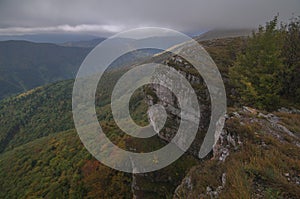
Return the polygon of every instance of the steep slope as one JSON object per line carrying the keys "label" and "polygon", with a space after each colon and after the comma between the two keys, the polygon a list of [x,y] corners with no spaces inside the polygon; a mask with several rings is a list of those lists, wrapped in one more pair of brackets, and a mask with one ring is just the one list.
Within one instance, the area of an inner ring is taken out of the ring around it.
{"label": "steep slope", "polygon": [[[74,125],[72,115],[72,96],[73,80],[67,80],[40,87],[39,87],[13,97],[0,101],[0,152],[11,149],[15,147],[26,143],[40,137],[74,128]],[[98,89],[96,97],[96,104],[98,109],[110,103],[110,95],[114,85],[119,78],[126,70],[126,68],[109,71],[105,73],[99,83],[102,87]]]}
{"label": "steep slope", "polygon": [[[49,142],[50,136],[58,136],[58,139],[70,139],[70,142],[80,143],[76,135],[64,137],[63,133],[58,133],[74,128],[71,111],[71,96],[73,80],[56,83],[34,89],[14,97],[6,99],[0,102],[0,135],[1,149],[3,156],[2,167],[7,169],[4,174],[13,176],[16,174],[11,172],[5,163],[13,165],[13,161],[8,161],[9,156],[14,152],[18,158],[19,148],[23,146],[21,156],[27,156],[31,149],[37,147],[39,142]],[[197,158],[187,154],[175,163],[161,171],[152,173],[147,176],[133,176],[132,190],[135,195],[146,198],[161,197],[170,197],[173,193],[191,166],[198,164]],[[109,136],[115,139],[115,142],[128,149],[133,148],[139,151],[146,151],[156,146],[159,148],[167,143],[163,140],[156,138],[142,142],[136,139],[124,138],[117,136],[120,131],[116,126],[113,121],[108,104],[110,103],[110,94],[114,85],[119,78],[127,69],[124,68],[108,72],[100,82],[101,86],[96,96],[96,101],[98,117],[106,121],[102,124],[107,127]],[[138,124],[147,124],[148,120],[146,115],[147,107],[143,99],[145,98],[143,88],[131,101],[132,116]],[[24,192],[29,189],[32,185],[24,185],[27,177],[23,173],[25,168],[34,175],[41,176],[45,170],[36,170],[32,167],[29,168],[21,166],[19,175],[20,185],[24,186]],[[86,167],[92,169],[89,175],[90,180],[97,180],[97,168],[102,166],[95,160],[88,162]],[[17,190],[8,186],[2,189],[12,194]],[[74,161],[66,155],[56,160],[63,163],[61,158],[66,157],[66,160]],[[216,41],[221,44],[217,48],[222,49],[225,45],[221,45],[222,42]],[[162,61],[166,58],[163,56],[157,60],[155,61]],[[231,48],[224,51],[231,55]],[[73,169],[68,175],[75,175]],[[34,195],[39,195],[40,191],[35,193],[29,192]],[[92,193],[98,188],[90,188]],[[52,164],[48,169],[54,169]],[[76,148],[74,153],[79,153]],[[114,191],[107,191],[108,194]],[[220,54],[216,52],[216,57]],[[31,156],[28,160],[32,160]],[[49,184],[56,183],[54,181]]]}
{"label": "steep slope", "polygon": [[[0,105],[1,125],[0,133],[1,137],[0,168],[0,198],[81,198],[85,197],[92,198],[132,198],[131,187],[131,175],[115,171],[101,164],[91,156],[83,146],[74,129],[71,110],[71,98],[73,79],[52,84],[34,89],[20,95],[3,100]],[[105,105],[110,102],[102,100],[107,98],[106,92],[110,91],[114,80],[119,78],[119,74],[125,72],[121,70],[111,72],[107,72],[102,81],[106,83],[97,96],[97,99],[102,102],[97,108],[102,114],[98,114],[104,117],[108,111]],[[124,139],[118,135],[120,130],[113,127],[113,123],[108,120],[102,126],[112,141],[117,144],[123,145]]]}
{"label": "steep slope", "polygon": [[[296,198],[299,193],[299,132],[300,120],[298,111],[284,109],[280,112],[271,114],[245,107],[244,110],[229,108],[226,124],[218,144],[206,159],[200,160],[195,156],[194,149],[199,149],[199,141],[188,152],[173,164],[161,170],[144,174],[138,174],[130,175],[109,169],[90,156],[83,147],[74,130],[71,114],[71,99],[72,81],[64,81],[36,89],[1,102],[0,109],[1,122],[0,129],[2,152],[0,156],[0,187],[3,191],[0,196],[9,198],[17,196],[27,198],[45,197],[50,198],[56,197],[61,198],[80,197],[93,198],[204,198],[216,197],[227,198],[273,198]],[[174,127],[165,131],[159,136],[144,140],[131,138],[123,134],[113,121],[110,108],[110,94],[116,81],[127,69],[124,68],[108,72],[107,76],[102,81],[102,86],[96,97],[96,110],[99,118],[104,119],[101,124],[110,139],[121,148],[138,152],[147,152],[165,145],[176,130],[176,120],[172,120],[168,125]],[[202,41],[203,46],[210,52],[222,73],[226,86],[230,91],[230,86],[228,82],[228,67],[232,65],[237,51],[242,50],[245,40],[241,38],[231,38],[208,41]],[[203,110],[209,109],[209,100],[201,77],[181,58],[167,54],[162,54],[150,60],[161,63],[165,63],[179,71],[184,72],[199,96]],[[133,119],[138,123],[143,125],[148,124],[147,111],[150,96],[155,100],[155,87],[148,86],[137,91],[131,99],[130,109]],[[208,122],[206,118],[200,125]],[[208,112],[203,116],[209,116]]]}
{"label": "steep slope", "polygon": [[117,198],[133,198],[130,190],[131,180],[131,175],[124,173],[118,172],[102,165],[90,155],[80,141],[74,129],[68,131],[59,133],[54,135],[50,135],[33,141],[9,151],[0,154],[0,198]]}
{"label": "steep slope", "polygon": [[[229,114],[221,137],[218,144],[213,150],[211,155],[194,167],[184,179],[179,187],[175,190],[174,198],[286,198],[297,198],[299,195],[299,167],[300,159],[299,155],[300,148],[299,129],[300,123],[299,110],[294,109],[292,110],[282,109],[286,112],[276,112],[272,114],[245,107],[244,110],[237,112],[231,109],[228,110]],[[187,61],[178,56],[167,58],[167,54],[159,54],[155,60],[173,67],[186,76],[196,92],[201,106],[202,115],[197,137],[188,152],[196,158],[203,139],[201,135],[209,121],[209,101],[204,83],[201,77],[193,69]],[[231,87],[228,81],[228,68],[232,65],[236,55],[237,50],[243,50],[244,39],[238,38],[232,38],[230,39],[220,39],[209,41],[202,41],[202,43],[211,54],[216,62],[222,74],[228,92]],[[166,110],[174,110],[168,113],[168,117],[172,117],[172,122],[166,124],[166,128],[159,132],[159,137],[168,141],[176,134],[179,118],[175,115],[178,108],[175,97],[172,97],[168,91],[161,86],[148,86],[149,104],[157,103],[165,107]],[[147,187],[137,186],[134,192],[136,198],[150,198]],[[139,179],[140,183],[147,180],[153,180],[149,175],[139,174],[134,174],[134,179]],[[162,171],[155,171],[152,176],[166,175],[172,178],[172,174]],[[161,182],[161,179],[154,179],[153,184]],[[158,93],[161,98],[154,97],[154,93]],[[232,104],[231,99],[228,99],[230,104]],[[191,54],[192,49],[188,49]],[[233,154],[227,159],[229,154]],[[151,114],[147,117],[151,118]]]}
{"label": "steep slope", "polygon": [[37,88],[12,98],[6,99],[0,102],[0,144],[0,151],[13,148],[20,145],[28,142],[37,138],[45,136],[49,134],[58,132],[74,128],[72,123],[71,102],[72,80],[64,82],[60,82],[55,84]]}
{"label": "steep slope", "polygon": [[222,131],[221,137],[214,149],[214,156],[209,161],[203,162],[191,169],[189,173],[175,191],[174,198],[292,198],[297,199],[300,194],[300,133],[299,129],[300,125],[300,114],[283,108],[281,112],[269,113],[263,113],[259,111],[245,106],[243,109],[229,109],[225,127]]}
{"label": "steep slope", "polygon": [[[73,197],[78,198],[86,197],[95,198],[132,198],[132,187],[148,187],[148,197],[162,197],[171,196],[189,169],[197,164],[197,160],[190,155],[186,155],[176,162],[163,170],[166,175],[150,174],[150,177],[159,181],[159,186],[142,179],[134,178],[130,175],[107,168],[91,157],[81,143],[74,129],[71,112],[71,94],[73,81],[69,80],[37,88],[20,95],[1,101],[1,131],[0,129],[2,153],[0,153],[0,187],[2,191],[0,197],[15,197],[26,198],[30,197],[65,198]],[[128,150],[133,147],[139,151],[148,150],[155,146],[164,146],[165,142],[156,138],[143,143],[139,140],[130,139],[122,133],[113,121],[108,101],[103,101],[108,98],[115,82],[124,71],[118,70],[109,72],[102,81],[106,83],[106,87],[99,90],[96,101],[100,102],[97,107],[98,117],[105,119],[101,124],[108,137],[117,145]],[[143,90],[135,93],[130,104],[132,116],[136,122],[142,125],[147,124],[146,109],[143,99]],[[174,174],[172,178],[168,176]]]}

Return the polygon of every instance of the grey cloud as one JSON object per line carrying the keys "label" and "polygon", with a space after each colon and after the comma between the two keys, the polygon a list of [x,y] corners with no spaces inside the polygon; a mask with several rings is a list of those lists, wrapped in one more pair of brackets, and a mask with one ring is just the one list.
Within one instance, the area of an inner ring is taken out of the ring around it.
{"label": "grey cloud", "polygon": [[0,28],[0,35],[12,35],[10,34],[19,35],[35,33],[59,33],[63,32],[72,33],[92,33],[96,34],[100,32],[107,33],[114,33],[119,32],[124,29],[123,28],[122,26],[104,25],[95,25],[83,24],[79,25],[72,26],[68,25],[49,26],[45,27],[14,27]]}
{"label": "grey cloud", "polygon": [[108,0],[110,1],[96,0],[85,1],[77,0],[70,1],[58,0],[30,0],[26,1],[10,0],[0,0],[0,34],[9,34],[17,31],[22,32],[22,31],[35,33],[43,30],[63,32],[67,31],[65,27],[70,26],[69,31],[77,32],[95,32],[100,33],[115,32],[129,28],[148,26],[157,26],[171,28],[181,31],[190,32],[215,28],[252,28],[269,20],[275,15],[279,13],[282,20],[286,20],[291,17],[293,12],[296,15],[300,15],[300,0],[294,0],[209,0],[124,0]]}

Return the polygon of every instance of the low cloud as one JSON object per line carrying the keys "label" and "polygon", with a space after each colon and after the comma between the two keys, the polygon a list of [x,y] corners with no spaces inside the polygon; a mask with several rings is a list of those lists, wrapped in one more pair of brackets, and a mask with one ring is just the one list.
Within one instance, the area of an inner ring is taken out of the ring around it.
{"label": "low cloud", "polygon": [[293,13],[296,16],[300,15],[300,0],[196,0],[109,0],[74,0],[70,1],[58,0],[28,0],[24,1],[16,0],[0,0],[0,34],[13,34],[49,32],[73,32],[84,33],[84,32],[101,34],[114,33],[126,29],[148,26],[154,26],[170,28],[189,33],[218,28],[253,28],[263,24],[272,19],[278,12],[281,20],[285,21],[292,17]]}
{"label": "low cloud", "polygon": [[79,25],[72,26],[68,25],[51,26],[45,27],[16,27],[0,28],[0,35],[21,35],[25,34],[52,33],[63,33],[61,32],[70,33],[86,33],[90,34],[105,33],[114,33],[122,31],[124,29],[122,26],[106,25],[96,25],[86,24],[83,24]]}

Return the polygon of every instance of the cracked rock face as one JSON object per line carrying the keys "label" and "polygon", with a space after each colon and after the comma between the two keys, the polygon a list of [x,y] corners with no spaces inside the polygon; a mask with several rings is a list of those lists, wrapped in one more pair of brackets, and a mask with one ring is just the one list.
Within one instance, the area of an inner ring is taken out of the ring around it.
{"label": "cracked rock face", "polygon": [[[182,110],[179,105],[177,97],[168,89],[166,87],[159,85],[159,82],[164,80],[166,78],[164,75],[158,76],[156,80],[157,84],[150,85],[149,88],[152,94],[147,96],[147,102],[149,106],[156,104],[160,105],[166,110],[167,118],[166,122],[163,128],[159,131],[157,131],[160,138],[164,140],[169,142],[173,139],[177,132],[181,120],[194,121],[200,120],[198,131],[196,138],[189,150],[192,154],[198,157],[199,150],[209,123],[210,119],[210,102],[209,93],[201,77],[200,77],[186,73],[188,72],[178,71],[183,74],[190,83],[192,85],[201,85],[201,88],[195,88],[196,93],[198,98],[198,103],[200,106],[200,118],[196,119],[193,108],[190,110]],[[160,114],[156,114],[152,111],[148,111],[148,116],[151,124],[152,124],[154,129],[160,129],[160,125],[162,120]],[[190,107],[194,107],[192,103],[189,96],[191,91],[188,89],[181,89],[180,96],[187,96],[183,98],[183,104],[190,104]],[[175,86],[181,88],[184,82],[177,81],[172,82]],[[173,60],[177,61],[182,59],[174,58]],[[188,125],[186,128],[187,132],[189,127]],[[156,96],[152,96],[154,92]],[[159,121],[156,125],[155,121]]]}
{"label": "cracked rock face", "polygon": [[153,127],[155,132],[158,133],[163,127],[165,123],[167,118],[167,114],[164,108],[160,105],[157,104],[152,106],[151,107],[148,111],[148,115],[150,122],[150,123]]}
{"label": "cracked rock face", "polygon": [[[163,74],[156,79],[157,84],[152,84],[148,86],[148,92],[146,92],[146,101],[149,107],[156,106],[157,109],[151,107],[147,112],[150,123],[158,134],[159,138],[167,142],[170,142],[176,134],[181,120],[195,121],[194,109],[188,110],[181,110],[177,97],[168,89],[166,87],[159,85],[159,82],[164,80],[166,78]],[[196,93],[198,102],[200,109],[200,118],[196,118],[201,121],[198,127],[198,132],[195,140],[189,148],[188,153],[193,155],[194,157],[198,158],[198,153],[209,124],[210,118],[210,99],[208,90],[205,85],[202,78],[199,76],[193,75],[185,71],[178,70],[189,82],[192,86],[196,85],[194,90]],[[170,183],[174,183],[174,173],[161,173],[161,170],[147,174],[133,174],[133,182],[132,189],[134,198],[144,198],[150,190],[141,182],[147,181],[152,184],[161,183],[171,180]],[[191,90],[186,89],[181,89],[181,96],[187,96],[182,99],[184,104],[190,104],[191,108],[193,105],[189,98]],[[178,64],[180,64],[189,69],[188,63],[178,58],[170,58]],[[174,86],[182,87],[183,82],[177,81],[173,81]],[[191,182],[187,179],[186,184],[191,186]],[[187,131],[189,130],[189,126],[187,126]],[[149,182],[150,179],[153,182]],[[179,182],[174,188],[180,183]]]}
{"label": "cracked rock face", "polygon": [[229,133],[227,130],[223,129],[220,136],[219,140],[213,149],[213,158],[217,159],[223,163],[230,154],[230,149],[236,150],[238,147],[238,146],[242,144],[242,143],[239,136]]}

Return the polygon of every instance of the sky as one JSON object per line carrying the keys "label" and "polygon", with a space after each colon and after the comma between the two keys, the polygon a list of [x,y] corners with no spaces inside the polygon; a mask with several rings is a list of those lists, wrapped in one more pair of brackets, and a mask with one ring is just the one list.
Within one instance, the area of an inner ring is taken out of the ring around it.
{"label": "sky", "polygon": [[59,33],[88,34],[102,36],[107,36],[115,33],[133,28],[148,27],[161,27],[168,28],[187,33],[196,33],[211,29],[238,28],[254,28],[270,20],[278,13],[281,20],[286,21],[294,15],[300,17],[300,0],[105,0],[74,0],[70,1],[62,0],[0,0],[0,35],[13,35],[34,34],[47,33],[45,34]]}

